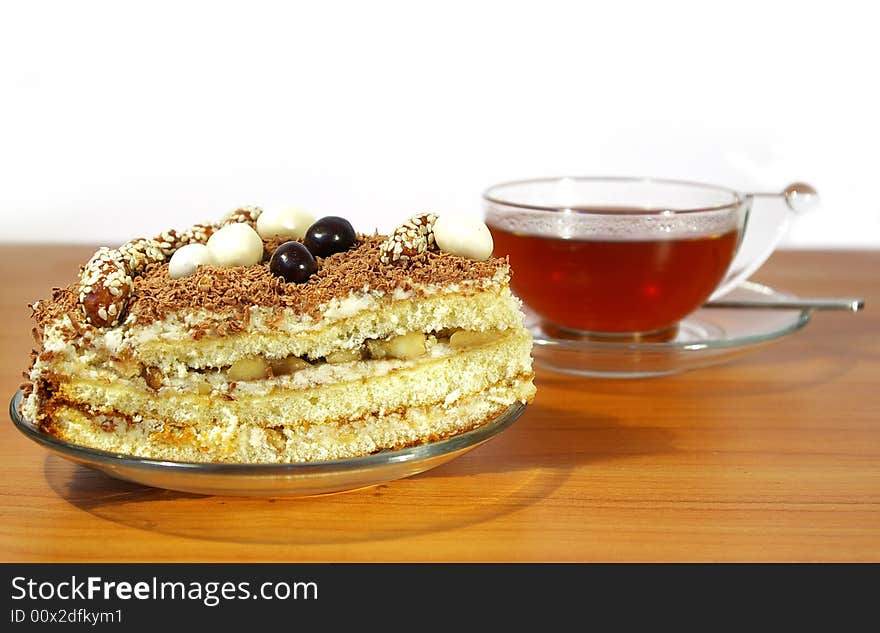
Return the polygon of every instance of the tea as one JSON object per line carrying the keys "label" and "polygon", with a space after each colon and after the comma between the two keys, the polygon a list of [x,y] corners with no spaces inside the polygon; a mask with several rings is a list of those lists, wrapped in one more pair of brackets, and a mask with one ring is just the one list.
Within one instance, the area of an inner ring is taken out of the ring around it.
{"label": "tea", "polygon": [[694,237],[628,240],[592,239],[568,239],[510,232],[489,224],[495,243],[495,256],[508,255],[513,273],[511,285],[515,293],[544,318],[560,326],[578,331],[613,333],[650,332],[670,328],[705,302],[725,275],[736,251],[739,234],[737,230]]}

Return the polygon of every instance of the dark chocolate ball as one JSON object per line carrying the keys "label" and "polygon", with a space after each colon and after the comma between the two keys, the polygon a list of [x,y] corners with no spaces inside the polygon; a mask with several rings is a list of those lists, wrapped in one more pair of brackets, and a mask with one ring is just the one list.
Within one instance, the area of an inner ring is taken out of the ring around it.
{"label": "dark chocolate ball", "polygon": [[274,275],[283,277],[288,283],[305,283],[317,270],[317,262],[309,250],[301,243],[294,241],[289,241],[282,244],[275,249],[269,263],[270,272]]}
{"label": "dark chocolate ball", "polygon": [[350,222],[343,218],[335,216],[328,216],[318,220],[307,229],[304,239],[304,243],[310,252],[317,257],[326,257],[335,253],[347,250],[354,244],[356,237],[355,232]]}

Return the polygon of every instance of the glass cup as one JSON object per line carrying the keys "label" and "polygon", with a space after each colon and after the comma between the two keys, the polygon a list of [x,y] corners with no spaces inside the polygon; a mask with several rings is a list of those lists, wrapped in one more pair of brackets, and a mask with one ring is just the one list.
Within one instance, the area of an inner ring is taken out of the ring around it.
{"label": "glass cup", "polygon": [[807,185],[795,184],[778,194],[744,193],[713,185],[660,179],[567,177],[515,181],[492,186],[483,194],[485,219],[494,238],[496,256],[509,256],[512,272],[511,289],[553,330],[565,336],[628,340],[667,340],[675,336],[678,323],[712,297],[721,296],[752,274],[770,255],[787,228],[789,212],[764,213],[759,226],[755,228],[751,211],[755,197],[783,196],[790,210],[803,208],[815,198],[815,191]]}

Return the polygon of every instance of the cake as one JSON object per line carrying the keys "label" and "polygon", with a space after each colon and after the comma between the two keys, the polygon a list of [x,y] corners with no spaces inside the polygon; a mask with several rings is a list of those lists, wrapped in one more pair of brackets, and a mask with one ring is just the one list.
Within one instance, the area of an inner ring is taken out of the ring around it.
{"label": "cake", "polygon": [[482,222],[430,214],[415,215],[387,235],[356,233],[348,221],[334,216],[317,220],[297,208],[263,213],[258,207],[242,207],[219,221],[99,250],[81,269],[79,281],[32,305],[37,347],[23,387],[22,415],[42,431],[69,442],[116,453],[184,462],[285,463],[342,459],[439,440],[481,427],[517,403],[528,403],[534,395],[530,334],[523,326],[521,304],[509,289],[510,270],[506,259],[491,257],[491,236]]}

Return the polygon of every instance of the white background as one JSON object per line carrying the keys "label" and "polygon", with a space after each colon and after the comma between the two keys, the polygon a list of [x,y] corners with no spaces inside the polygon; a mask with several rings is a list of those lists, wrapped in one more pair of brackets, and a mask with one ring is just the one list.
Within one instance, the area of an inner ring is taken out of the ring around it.
{"label": "white background", "polygon": [[492,182],[544,175],[644,175],[707,181],[745,190],[778,190],[797,179],[813,184],[823,197],[820,210],[797,218],[783,245],[791,247],[880,247],[878,22],[867,2],[800,3],[755,2],[472,2],[355,3],[11,2],[0,4],[0,192],[4,240],[114,242],[218,217],[237,204],[294,204],[350,218],[359,230],[387,229],[415,211],[480,213],[479,193]]}

